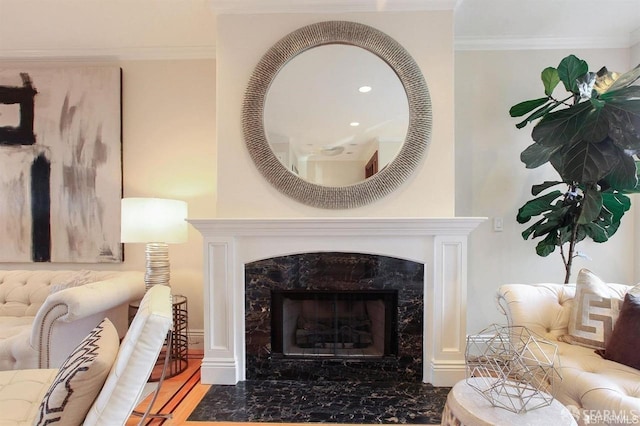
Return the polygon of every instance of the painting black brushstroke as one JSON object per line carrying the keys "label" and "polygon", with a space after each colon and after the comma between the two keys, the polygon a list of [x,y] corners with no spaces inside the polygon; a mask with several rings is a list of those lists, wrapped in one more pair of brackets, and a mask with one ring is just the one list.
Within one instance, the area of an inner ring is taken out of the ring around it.
{"label": "painting black brushstroke", "polygon": [[51,165],[48,159],[42,153],[34,161],[31,167],[32,229],[32,257],[34,262],[49,262],[51,259],[51,236],[50,213],[51,202],[50,191],[50,183]]}
{"label": "painting black brushstroke", "polygon": [[0,66],[0,262],[105,263],[122,262],[122,245],[119,240],[120,218],[120,201],[122,194],[122,91],[121,68],[112,66],[93,66],[10,68]]}
{"label": "painting black brushstroke", "polygon": [[0,104],[18,104],[20,107],[20,118],[18,126],[0,126],[0,145],[31,145],[35,143],[36,138],[34,132],[34,110],[35,96],[37,92],[33,85],[30,77],[28,73],[19,73],[22,80],[22,87],[0,86]]}

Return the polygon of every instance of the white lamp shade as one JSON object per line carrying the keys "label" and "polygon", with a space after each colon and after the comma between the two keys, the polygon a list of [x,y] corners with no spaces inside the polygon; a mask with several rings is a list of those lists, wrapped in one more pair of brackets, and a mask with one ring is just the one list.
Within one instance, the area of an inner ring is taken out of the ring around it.
{"label": "white lamp shade", "polygon": [[177,200],[153,198],[122,198],[121,203],[121,243],[146,243],[150,242],[169,243],[183,243],[187,241],[188,231],[188,224],[186,220],[188,211],[187,202]]}

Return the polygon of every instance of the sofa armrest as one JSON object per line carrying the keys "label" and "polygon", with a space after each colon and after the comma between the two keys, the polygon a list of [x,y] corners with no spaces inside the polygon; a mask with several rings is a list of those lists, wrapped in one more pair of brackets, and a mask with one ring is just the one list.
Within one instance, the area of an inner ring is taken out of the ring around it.
{"label": "sofa armrest", "polygon": [[128,309],[129,303],[142,299],[145,292],[144,278],[141,272],[128,271],[116,273],[109,278],[80,286],[64,289],[49,295],[37,313],[31,330],[30,343],[39,354],[39,368],[57,368],[81,340],[105,317],[109,318],[116,326],[121,337],[126,333]]}
{"label": "sofa armrest", "polygon": [[551,284],[508,284],[500,286],[496,295],[497,307],[506,317],[509,326],[523,326],[544,338],[556,341],[558,337],[567,333],[569,316],[575,293],[575,287],[571,285]]}

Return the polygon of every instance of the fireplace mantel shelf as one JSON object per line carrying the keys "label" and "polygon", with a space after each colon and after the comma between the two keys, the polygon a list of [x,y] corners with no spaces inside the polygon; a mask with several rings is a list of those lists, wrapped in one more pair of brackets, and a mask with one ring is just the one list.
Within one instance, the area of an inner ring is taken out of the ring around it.
{"label": "fireplace mantel shelf", "polygon": [[202,232],[212,232],[225,235],[231,234],[240,236],[244,235],[255,236],[281,235],[285,234],[301,236],[308,235],[320,235],[325,236],[329,233],[334,232],[344,235],[349,232],[358,235],[373,233],[379,235],[389,234],[398,235],[467,235],[488,218],[482,217],[418,218],[364,218],[350,217],[348,218],[274,218],[270,219],[236,218],[190,219],[187,221]]}
{"label": "fireplace mantel shelf", "polygon": [[465,376],[464,352],[466,343],[467,269],[467,236],[487,218],[479,217],[419,218],[358,218],[328,217],[324,218],[220,218],[187,220],[203,235],[204,281],[205,352],[201,368],[201,381],[206,384],[234,384],[245,379],[245,265],[253,261],[298,253],[325,252],[347,252],[387,256],[419,262],[425,265],[424,282],[423,381],[439,386],[450,386]]}

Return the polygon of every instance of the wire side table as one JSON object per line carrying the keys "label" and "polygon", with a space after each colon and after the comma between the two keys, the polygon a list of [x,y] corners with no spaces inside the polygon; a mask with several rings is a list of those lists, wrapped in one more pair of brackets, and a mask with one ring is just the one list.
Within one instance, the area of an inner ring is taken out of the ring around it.
{"label": "wire side table", "polygon": [[[165,344],[158,357],[156,365],[151,374],[149,380],[151,382],[158,382],[162,377],[164,364],[167,356],[169,357],[168,364],[164,375],[164,379],[172,377],[184,371],[188,366],[188,320],[187,297],[182,295],[173,295],[172,312],[173,310],[173,326],[171,332],[171,339],[166,339]],[[129,324],[139,308],[139,302],[134,302],[129,305]]]}

